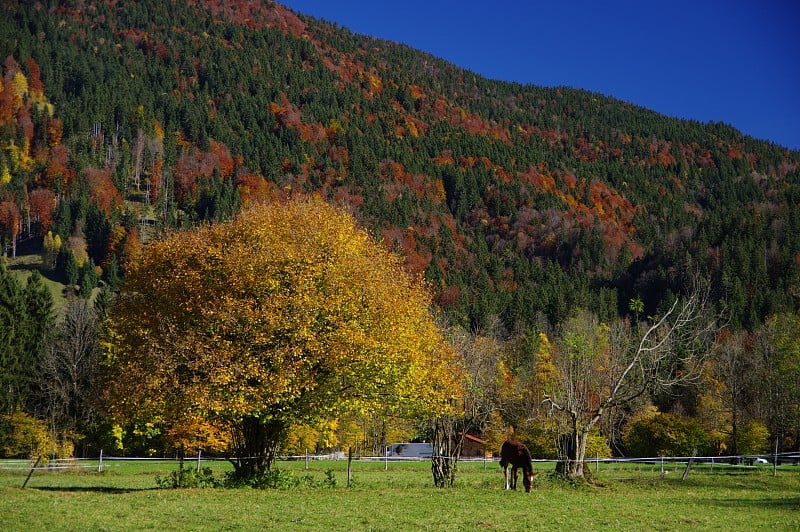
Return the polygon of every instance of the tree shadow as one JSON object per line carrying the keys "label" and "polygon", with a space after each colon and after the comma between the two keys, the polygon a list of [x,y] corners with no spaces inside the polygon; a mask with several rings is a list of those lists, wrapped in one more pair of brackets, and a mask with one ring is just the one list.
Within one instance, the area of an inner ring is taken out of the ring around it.
{"label": "tree shadow", "polygon": [[31,486],[26,489],[56,492],[71,492],[76,493],[85,492],[98,493],[121,494],[136,492],[142,492],[162,489],[157,487],[130,488],[126,488],[103,486]]}
{"label": "tree shadow", "polygon": [[[650,477],[615,478],[610,480],[627,486],[667,487],[666,486],[699,488],[700,489],[718,484],[714,481],[715,475],[725,482],[724,487],[732,491],[761,492],[774,492],[775,488],[769,481],[769,477],[763,477],[765,481],[755,482],[753,477],[746,474],[732,473],[734,474],[721,473],[720,475],[714,474],[690,474],[686,480],[681,479],[682,472],[677,471],[664,475],[655,474]],[[738,475],[744,481],[736,482]],[[735,502],[741,499],[735,499],[728,502]],[[757,501],[766,499],[754,499]]]}
{"label": "tree shadow", "polygon": [[713,498],[703,499],[707,504],[731,508],[754,509],[752,508],[775,509],[800,509],[800,497],[788,497],[784,498],[769,498],[733,499]]}
{"label": "tree shadow", "polygon": [[42,252],[41,247],[41,242],[37,245],[24,245],[20,243],[17,250],[16,258],[6,265],[9,271],[38,271],[41,276],[53,282],[60,282],[58,277],[53,268],[47,266],[39,260],[39,256]]}

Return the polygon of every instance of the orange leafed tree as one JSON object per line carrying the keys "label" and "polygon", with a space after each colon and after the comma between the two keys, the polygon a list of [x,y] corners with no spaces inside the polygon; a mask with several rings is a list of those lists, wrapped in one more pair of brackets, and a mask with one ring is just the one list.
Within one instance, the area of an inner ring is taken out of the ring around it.
{"label": "orange leafed tree", "polygon": [[236,177],[236,186],[238,190],[244,206],[248,205],[255,202],[263,202],[268,200],[275,195],[275,186],[272,182],[267,182],[264,178],[259,175],[248,173],[244,173]]}
{"label": "orange leafed tree", "polygon": [[95,201],[100,209],[108,215],[116,208],[120,207],[123,203],[122,197],[116,188],[111,177],[111,168],[99,169],[88,167],[85,172],[91,198]]}
{"label": "orange leafed tree", "polygon": [[32,220],[36,223],[41,234],[46,234],[52,222],[53,216],[53,212],[56,206],[56,196],[52,191],[42,188],[38,188],[30,192],[28,201]]}
{"label": "orange leafed tree", "polygon": [[315,198],[302,198],[267,204],[255,204],[232,221],[177,234],[145,247],[140,261],[129,270],[119,299],[108,316],[106,403],[111,413],[128,420],[160,418],[175,426],[205,420],[229,431],[236,474],[247,478],[269,469],[282,438],[289,426],[332,414],[372,411],[378,404],[384,412],[413,415],[436,414],[444,410],[458,391],[453,352],[434,323],[427,288],[404,273],[401,260],[376,243],[346,213]]}
{"label": "orange leafed tree", "polygon": [[0,234],[11,245],[11,256],[16,258],[16,244],[21,228],[21,219],[20,212],[16,204],[10,201],[4,201],[0,203]]}

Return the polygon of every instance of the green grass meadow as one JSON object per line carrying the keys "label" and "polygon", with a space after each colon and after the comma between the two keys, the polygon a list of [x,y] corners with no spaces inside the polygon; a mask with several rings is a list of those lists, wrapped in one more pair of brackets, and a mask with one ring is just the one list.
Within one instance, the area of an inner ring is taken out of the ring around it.
{"label": "green grass meadow", "polygon": [[[681,480],[684,466],[676,466],[662,476],[660,466],[604,464],[595,472],[596,486],[573,486],[551,479],[552,464],[536,464],[538,475],[533,493],[506,492],[496,463],[461,462],[456,488],[439,490],[432,485],[429,462],[390,462],[386,471],[382,462],[352,462],[352,487],[347,487],[347,461],[310,461],[307,470],[303,461],[277,463],[277,467],[297,477],[311,476],[320,486],[264,490],[247,488],[157,489],[155,477],[165,477],[178,468],[175,462],[131,461],[105,461],[102,474],[93,469],[34,472],[26,488],[22,489],[28,469],[0,469],[0,530],[442,530],[707,530],[800,529],[800,466],[781,466],[774,477],[771,466],[741,467],[700,465],[694,468],[686,481]],[[203,463],[221,477],[231,467],[225,462]],[[332,475],[337,484],[332,488],[320,485]]]}

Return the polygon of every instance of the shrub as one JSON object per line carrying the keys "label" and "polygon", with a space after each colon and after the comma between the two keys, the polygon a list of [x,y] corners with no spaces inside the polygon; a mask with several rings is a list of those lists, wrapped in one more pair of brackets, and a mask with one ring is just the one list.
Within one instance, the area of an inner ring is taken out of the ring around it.
{"label": "shrub", "polygon": [[52,444],[45,422],[34,417],[20,410],[18,410],[12,414],[0,416],[0,455],[7,458],[33,458],[39,456],[46,457],[50,455]]}
{"label": "shrub", "polygon": [[[545,423],[533,421],[526,429],[514,434],[514,437],[524,442],[529,449],[533,457],[540,458],[555,459],[558,455],[556,443],[557,439],[556,431]],[[499,445],[497,450],[499,451]]]}
{"label": "shrub", "polygon": [[611,458],[612,452],[607,439],[598,433],[592,433],[587,437],[587,441],[585,457],[588,459],[596,458]]}
{"label": "shrub", "polygon": [[623,431],[623,442],[629,456],[646,457],[669,456],[689,456],[696,452],[702,456],[711,452],[713,445],[710,437],[697,421],[677,415],[665,413],[656,414],[629,422]]}
{"label": "shrub", "polygon": [[337,484],[336,479],[332,470],[329,469],[325,471],[326,479],[322,481],[322,486],[329,488],[335,488]]}
{"label": "shrub", "polygon": [[256,489],[281,489],[286,490],[300,488],[332,488],[336,487],[336,480],[332,469],[325,472],[326,478],[318,483],[311,475],[296,476],[290,472],[278,469],[271,469],[253,477],[245,478],[238,476],[233,472],[228,473],[224,482],[224,486],[233,488],[250,487]]}
{"label": "shrub", "polygon": [[220,482],[216,480],[211,469],[207,467],[202,468],[198,471],[195,467],[185,467],[181,470],[171,472],[168,476],[164,477],[156,476],[156,485],[160,488],[164,489],[173,488],[211,488],[220,486]]}
{"label": "shrub", "polygon": [[751,420],[744,424],[741,428],[739,433],[738,450],[739,454],[763,454],[769,452],[769,432],[766,426],[762,422]]}

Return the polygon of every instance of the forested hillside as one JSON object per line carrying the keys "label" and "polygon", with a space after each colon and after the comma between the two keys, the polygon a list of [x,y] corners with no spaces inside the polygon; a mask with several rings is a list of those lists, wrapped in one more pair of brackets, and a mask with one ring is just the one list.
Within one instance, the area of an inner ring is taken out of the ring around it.
{"label": "forested hillside", "polygon": [[204,0],[143,0],[135,2],[29,1],[0,0],[0,228],[4,253],[11,257],[22,247],[43,255],[47,271],[87,295],[100,280],[113,287],[145,244],[175,228],[229,219],[248,203],[313,191],[349,210],[378,238],[405,257],[408,271],[426,276],[435,293],[435,302],[451,323],[474,329],[500,322],[507,331],[523,332],[546,323],[554,326],[582,308],[604,320],[659,313],[698,276],[712,281],[713,301],[734,331],[754,331],[772,315],[800,311],[800,153],[746,136],[729,126],[674,119],[602,95],[571,88],[546,88],[489,80],[403,45],[354,34],[346,29],[291,12],[276,2]]}
{"label": "forested hillside", "polygon": [[2,153],[3,238],[9,252],[18,238],[40,237],[50,229],[65,242],[81,217],[89,256],[98,266],[124,260],[120,245],[143,220],[159,229],[232,216],[240,204],[267,195],[316,190],[337,203],[351,206],[374,232],[407,257],[409,270],[424,273],[435,285],[440,305],[462,323],[481,324],[487,315],[499,315],[509,326],[530,324],[538,311],[558,323],[575,307],[591,308],[604,317],[626,312],[629,299],[640,296],[651,313],[696,270],[714,278],[718,298],[726,300],[734,326],[754,327],[769,313],[797,308],[800,267],[800,215],[789,207],[798,203],[798,153],[741,135],[729,126],[671,119],[601,95],[566,88],[550,89],[489,81],[402,45],[355,35],[345,29],[296,15],[274,2],[142,2],[131,3],[5,2],[0,53],[3,58]]}

